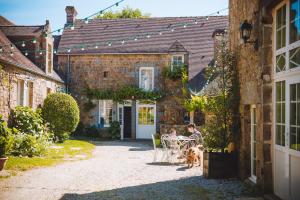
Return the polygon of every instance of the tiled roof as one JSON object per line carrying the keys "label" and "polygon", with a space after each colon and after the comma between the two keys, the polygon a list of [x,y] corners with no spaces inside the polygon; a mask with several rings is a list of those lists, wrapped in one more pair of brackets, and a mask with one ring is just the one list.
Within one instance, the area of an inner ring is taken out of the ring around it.
{"label": "tiled roof", "polygon": [[11,46],[11,42],[1,30],[0,31],[0,45],[2,48],[2,53],[0,53],[0,62],[1,62],[13,65],[24,70],[55,80],[60,82],[64,82],[62,80],[55,72],[50,75],[47,74],[35,65],[15,47],[12,51],[13,52],[13,56],[10,55],[11,49],[10,44]]}
{"label": "tiled roof", "polygon": [[[80,48],[74,49],[68,54],[105,53],[111,53],[115,54],[126,53],[168,53],[172,45],[177,41],[189,52],[189,74],[191,79],[200,72],[212,60],[214,51],[214,42],[212,38],[213,32],[217,29],[226,29],[228,26],[228,16],[211,16],[208,20],[204,17],[171,17],[159,18],[137,19],[93,19],[86,25],[83,20],[76,20],[74,30],[67,29],[63,32],[59,46],[59,54],[65,54],[67,48],[77,45],[79,47],[83,44],[88,44],[93,45],[100,43],[98,50],[94,48],[85,49],[85,51],[81,51]],[[193,23],[195,19],[199,24],[188,25],[185,29],[183,26],[175,28],[174,32],[170,32],[170,26],[176,24]],[[126,41],[126,44],[122,45],[120,40],[124,38],[132,37],[130,41]],[[136,41],[133,40],[133,37],[140,34],[143,34],[143,38]],[[149,33],[158,32],[149,38],[146,37],[147,32]],[[165,30],[161,36],[157,33],[162,30]],[[112,46],[108,47],[107,42],[112,42]],[[117,43],[113,40],[119,40]]]}
{"label": "tiled roof", "polygon": [[7,36],[36,36],[36,37],[40,36],[42,32],[43,32],[45,27],[44,25],[30,26],[11,25],[8,26],[2,25],[0,23],[0,30]]}
{"label": "tiled roof", "polygon": [[4,17],[0,15],[0,25],[8,26],[12,25],[16,25]]}

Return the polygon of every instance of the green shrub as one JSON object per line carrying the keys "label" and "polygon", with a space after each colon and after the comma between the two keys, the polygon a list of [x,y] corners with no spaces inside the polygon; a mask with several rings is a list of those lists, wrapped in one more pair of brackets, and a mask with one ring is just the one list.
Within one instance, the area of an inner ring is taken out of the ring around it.
{"label": "green shrub", "polygon": [[10,152],[12,148],[13,144],[13,138],[11,133],[11,129],[7,127],[7,123],[3,120],[2,119],[2,115],[0,115],[0,158],[3,157],[7,156]]}
{"label": "green shrub", "polygon": [[41,115],[41,111],[40,109],[36,109],[36,111],[28,107],[17,106],[12,112],[12,114],[10,117],[11,123],[11,127],[13,127],[24,133],[32,135],[40,135],[44,134],[47,130],[42,117]]}
{"label": "green shrub", "polygon": [[100,133],[98,128],[94,125],[86,127],[85,132],[86,136],[89,137],[100,137]]}
{"label": "green shrub", "polygon": [[120,139],[120,130],[121,132],[120,127],[120,125],[118,121],[113,121],[115,122],[112,122],[110,127],[109,130],[110,137],[113,139]]}
{"label": "green shrub", "polygon": [[74,98],[67,94],[61,93],[54,93],[49,95],[48,95],[44,102],[44,105],[42,109],[43,116],[45,120],[49,123],[50,128],[54,133],[56,141],[62,142],[63,141],[75,130],[79,122],[79,108]]}
{"label": "green shrub", "polygon": [[15,129],[13,136],[14,138],[14,142],[13,149],[11,153],[12,155],[19,156],[26,156],[30,157],[37,156],[41,156],[45,154],[47,150],[51,143],[52,139],[51,134],[47,133],[46,133],[42,135],[33,135],[20,132]]}

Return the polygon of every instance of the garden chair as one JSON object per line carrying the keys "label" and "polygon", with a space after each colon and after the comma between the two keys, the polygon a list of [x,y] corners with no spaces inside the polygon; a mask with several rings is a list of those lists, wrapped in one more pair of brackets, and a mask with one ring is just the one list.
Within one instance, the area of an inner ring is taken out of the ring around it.
{"label": "garden chair", "polygon": [[158,149],[157,148],[155,138],[155,134],[152,134],[152,138],[154,150],[154,155],[153,162],[156,162],[157,160]]}
{"label": "garden chair", "polygon": [[166,160],[169,162],[174,163],[174,162],[181,153],[180,145],[179,144],[177,139],[168,135],[162,135],[161,138],[161,142],[163,146],[164,152],[164,159],[166,156]]}

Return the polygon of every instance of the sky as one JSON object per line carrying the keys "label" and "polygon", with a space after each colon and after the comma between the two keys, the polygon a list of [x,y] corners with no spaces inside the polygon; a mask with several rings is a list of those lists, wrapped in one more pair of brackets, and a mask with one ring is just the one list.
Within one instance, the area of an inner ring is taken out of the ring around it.
{"label": "sky", "polygon": [[[39,25],[44,24],[46,19],[49,19],[51,24],[52,30],[63,27],[66,19],[65,7],[69,5],[75,6],[78,13],[77,18],[84,18],[87,16],[113,4],[119,0],[0,0],[0,14],[16,24],[21,25]],[[152,17],[181,16],[205,16],[209,14],[228,7],[228,0],[126,0],[117,7],[114,7],[110,10],[114,11],[119,10],[126,6],[133,8],[139,8],[142,12],[151,14]],[[227,11],[226,11],[221,14],[227,14]]]}

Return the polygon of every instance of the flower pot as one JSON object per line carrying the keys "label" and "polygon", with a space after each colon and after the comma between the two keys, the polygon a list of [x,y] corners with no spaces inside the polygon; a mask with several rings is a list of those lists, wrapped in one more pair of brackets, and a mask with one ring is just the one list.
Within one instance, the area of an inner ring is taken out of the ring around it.
{"label": "flower pot", "polygon": [[2,171],[4,169],[5,163],[6,162],[8,158],[6,157],[4,158],[0,158],[0,171]]}
{"label": "flower pot", "polygon": [[237,176],[237,156],[236,152],[227,153],[215,152],[204,152],[203,155],[203,176],[206,178],[222,179],[227,178],[232,178]]}

